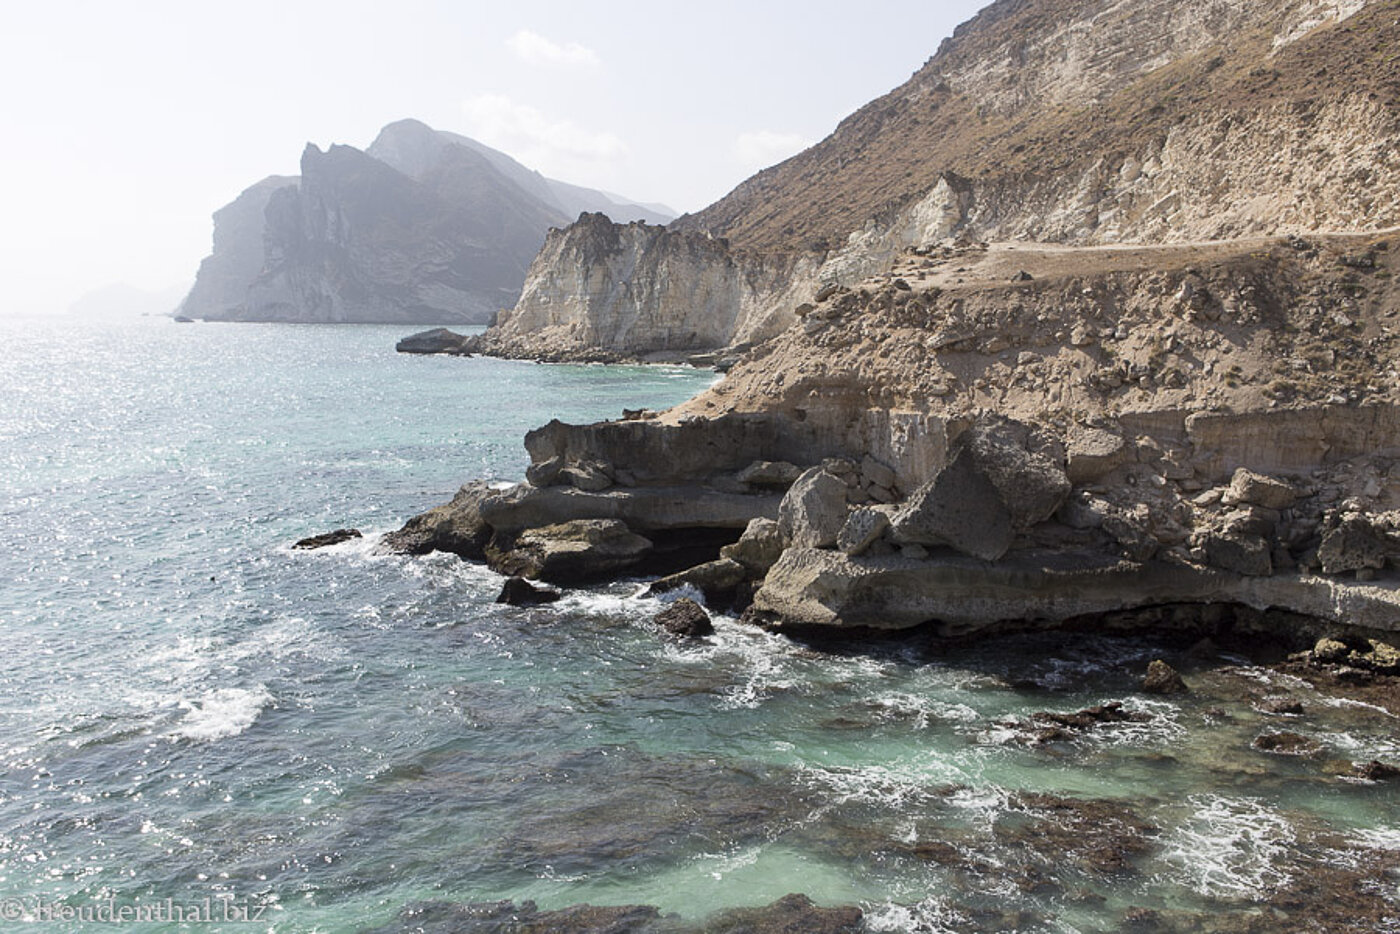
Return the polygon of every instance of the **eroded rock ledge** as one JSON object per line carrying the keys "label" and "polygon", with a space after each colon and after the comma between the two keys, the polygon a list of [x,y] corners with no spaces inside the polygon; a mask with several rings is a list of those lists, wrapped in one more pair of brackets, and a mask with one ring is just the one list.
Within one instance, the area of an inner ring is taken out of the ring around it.
{"label": "eroded rock ledge", "polygon": [[623,574],[675,572],[657,582],[658,591],[691,584],[715,604],[749,606],[748,619],[780,629],[896,630],[933,623],[945,635],[1058,626],[1117,611],[1173,604],[1227,604],[1295,614],[1350,630],[1400,631],[1400,408],[1384,404],[1358,407],[1338,405],[1245,414],[1160,412],[1057,429],[990,415],[949,417],[869,410],[845,421],[771,413],[737,413],[672,422],[651,418],[572,426],[555,422],[529,434],[530,481],[505,490],[478,483],[384,539],[384,548],[400,552],[450,551],[509,572],[565,583]]}

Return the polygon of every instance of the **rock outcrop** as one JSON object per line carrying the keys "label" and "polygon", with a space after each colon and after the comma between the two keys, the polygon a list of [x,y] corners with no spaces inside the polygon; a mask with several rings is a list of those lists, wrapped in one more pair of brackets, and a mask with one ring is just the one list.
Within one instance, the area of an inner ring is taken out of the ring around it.
{"label": "rock outcrop", "polygon": [[467,138],[436,131],[414,120],[388,125],[367,152],[338,144],[325,151],[309,144],[302,156],[300,178],[271,178],[257,184],[215,215],[214,249],[178,312],[185,317],[215,320],[384,323],[445,322],[487,324],[498,310],[515,304],[527,269],[547,230],[576,216],[580,206],[611,211],[618,219],[665,218],[654,210],[542,177],[502,154]]}
{"label": "rock outcrop", "polygon": [[518,302],[477,343],[478,350],[495,355],[553,360],[680,359],[693,353],[771,337],[792,321],[791,299],[784,287],[794,274],[792,261],[734,252],[726,242],[701,233],[683,233],[639,222],[619,224],[598,213],[584,215],[564,230],[552,230],[531,266]]}
{"label": "rock outcrop", "polygon": [[[745,619],[781,630],[894,630],[923,626],[948,637],[1065,626],[1136,626],[1342,636],[1342,650],[1400,629],[1400,246],[1392,164],[1400,134],[1400,60],[1387,50],[1398,9],[1392,0],[1281,0],[1233,6],[1197,1],[998,0],[955,36],[906,86],[855,114],[818,147],[752,179],[715,206],[664,231],[585,222],[554,235],[532,273],[541,301],[504,318],[480,346],[555,358],[641,354],[670,345],[630,334],[671,334],[721,272],[757,254],[775,275],[767,294],[706,308],[713,326],[706,339],[733,355],[722,382],[672,411],[583,427],[553,423],[528,434],[529,484],[411,522],[397,546],[484,540],[573,519],[618,519],[637,533],[743,530],[742,537],[670,578],[750,606]],[[687,284],[646,304],[639,295],[675,280]],[[753,330],[749,307],[780,331]],[[531,346],[526,320],[551,336]],[[683,277],[666,263],[685,256]]]}

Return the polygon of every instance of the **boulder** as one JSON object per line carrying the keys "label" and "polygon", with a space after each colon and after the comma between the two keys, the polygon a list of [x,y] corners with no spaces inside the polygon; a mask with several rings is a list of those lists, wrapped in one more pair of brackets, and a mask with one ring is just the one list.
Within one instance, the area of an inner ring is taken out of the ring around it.
{"label": "boulder", "polygon": [[897,478],[894,470],[866,454],[862,459],[860,466],[860,473],[865,485],[882,488],[886,490],[895,490],[897,483]]}
{"label": "boulder", "polygon": [[398,341],[395,348],[397,352],[413,354],[451,354],[458,355],[467,354],[466,347],[469,338],[445,328],[436,328],[413,334]]}
{"label": "boulder", "polygon": [[1385,566],[1387,546],[1383,536],[1377,532],[1367,520],[1359,516],[1349,516],[1341,520],[1337,527],[1324,533],[1317,554],[1323,573],[1329,575],[1365,569],[1379,569]]}
{"label": "boulder", "polygon": [[890,526],[890,508],[862,507],[851,512],[837,537],[836,547],[849,556],[854,556],[864,553],[873,543],[879,539]]}
{"label": "boulder", "polygon": [[1009,549],[1014,537],[1012,517],[996,486],[977,467],[971,452],[964,448],[932,479],[915,491],[891,521],[892,536],[898,544],[946,545],[966,554],[990,561],[1000,559]]}
{"label": "boulder", "polygon": [[622,521],[605,519],[580,519],[528,530],[520,534],[508,549],[490,548],[486,556],[492,567],[501,573],[560,583],[568,583],[601,578],[633,567],[652,551],[652,541],[633,532]]}
{"label": "boulder", "polygon": [[762,577],[780,558],[785,545],[782,533],[776,521],[763,518],[756,518],[751,520],[738,541],[721,549],[721,556],[733,559],[749,570],[754,577]]}
{"label": "boulder", "polygon": [[515,576],[507,579],[504,583],[501,591],[495,602],[499,604],[518,606],[540,605],[558,601],[562,596],[561,592],[552,588],[538,587],[523,577]]}
{"label": "boulder", "polygon": [[599,492],[610,488],[614,482],[610,472],[604,465],[594,462],[583,462],[560,469],[557,476],[560,481],[585,492]]}
{"label": "boulder", "polygon": [[540,462],[531,464],[526,470],[526,481],[532,486],[539,488],[548,487],[560,482],[560,474],[566,464],[562,456],[556,455]]}
{"label": "boulder", "polygon": [[1250,471],[1244,468],[1240,468],[1235,471],[1230,484],[1223,495],[1223,502],[1227,505],[1246,503],[1276,510],[1286,509],[1292,506],[1297,498],[1297,492],[1290,484],[1277,479]]}
{"label": "boulder", "polygon": [[751,487],[762,488],[787,489],[802,475],[802,469],[788,462],[782,461],[775,462],[759,460],[752,463],[738,472],[735,477],[739,482]]}
{"label": "boulder", "polygon": [[296,542],[292,547],[296,549],[311,550],[331,546],[362,537],[362,533],[358,529],[342,528],[330,532],[304,538]]}
{"label": "boulder", "polygon": [[1028,451],[1010,433],[999,428],[975,429],[966,446],[972,455],[976,468],[990,480],[1000,495],[1010,516],[1013,530],[1027,530],[1052,516],[1069,494],[1072,484],[1061,466],[1045,455]]}
{"label": "boulder", "polygon": [[1187,693],[1189,690],[1178,672],[1163,660],[1158,659],[1152,661],[1149,665],[1142,684],[1142,691],[1146,693],[1165,695]]}
{"label": "boulder", "polygon": [[802,474],[793,484],[779,506],[778,525],[786,541],[799,547],[826,548],[833,546],[846,520],[847,512],[847,486],[843,480],[821,467],[813,467]]}
{"label": "boulder", "polygon": [[733,604],[738,588],[750,578],[749,570],[742,564],[732,558],[722,557],[716,560],[704,563],[654,581],[647,591],[652,594],[660,594],[688,586],[700,591],[709,605],[716,606]]}
{"label": "boulder", "polygon": [[1100,478],[1128,461],[1131,453],[1122,437],[1107,430],[1076,425],[1069,433],[1066,446],[1068,479],[1075,484],[1091,482]]}
{"label": "boulder", "polygon": [[711,634],[714,630],[710,617],[704,608],[689,598],[681,598],[656,615],[652,620],[673,635],[688,638],[696,638]]}
{"label": "boulder", "polygon": [[1244,533],[1224,532],[1212,532],[1206,536],[1204,544],[1207,563],[1220,569],[1247,576],[1267,577],[1273,573],[1272,550],[1267,541],[1261,536]]}
{"label": "boulder", "polygon": [[483,505],[497,494],[486,481],[477,481],[462,487],[450,502],[412,518],[399,530],[385,534],[376,549],[379,553],[420,555],[435,551],[449,552],[468,559],[482,559],[485,555],[485,548],[491,536],[491,527],[484,519],[481,512]]}

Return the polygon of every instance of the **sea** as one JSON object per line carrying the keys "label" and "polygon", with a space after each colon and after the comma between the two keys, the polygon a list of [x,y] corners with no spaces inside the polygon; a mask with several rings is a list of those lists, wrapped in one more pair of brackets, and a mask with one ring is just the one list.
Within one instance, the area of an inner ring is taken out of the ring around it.
{"label": "sea", "polygon": [[[584,423],[675,404],[714,382],[713,372],[670,366],[577,366],[395,354],[404,327],[178,323],[160,317],[117,320],[9,319],[0,328],[0,929],[80,930],[328,932],[411,929],[424,904],[531,903],[539,913],[580,905],[649,905],[684,925],[802,892],[818,906],[859,906],[865,931],[1400,930],[1400,784],[1356,779],[1352,762],[1400,762],[1400,722],[1378,706],[1328,694],[1239,657],[1147,638],[1026,634],[949,647],[924,634],[860,644],[803,644],[716,613],[716,634],[690,643],[663,636],[651,620],[664,605],[637,579],[569,591],[558,605],[524,609],[495,604],[502,578],[458,557],[377,555],[376,538],[479,478],[519,483],[528,463],[521,436],[553,418]],[[1036,713],[1069,713],[1109,703],[1123,716],[1046,739]],[[1180,667],[1193,692],[1164,698],[1140,692],[1143,670],[1156,657]],[[1255,749],[1256,737],[1282,730],[1303,736],[1314,754],[1282,757]],[[292,549],[300,537],[354,526],[364,537],[314,552]],[[1302,713],[1270,713],[1279,697],[1297,701]]]}

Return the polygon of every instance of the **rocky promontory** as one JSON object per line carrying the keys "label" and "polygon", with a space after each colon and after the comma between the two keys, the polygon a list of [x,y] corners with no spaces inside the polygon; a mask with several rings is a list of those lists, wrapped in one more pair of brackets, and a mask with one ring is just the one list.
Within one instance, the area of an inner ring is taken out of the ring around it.
{"label": "rocky promontory", "polygon": [[[552,423],[528,435],[528,481],[506,492],[475,485],[385,540],[393,551],[449,550],[511,572],[550,539],[580,562],[593,546],[603,567],[619,541],[635,546],[623,573],[654,578],[657,592],[687,586],[771,629],[856,633],[927,626],[947,637],[1051,627],[1152,628],[1364,638],[1400,631],[1400,241],[1388,167],[1400,135],[1400,59],[1387,50],[1397,8],[1390,2],[1286,0],[1229,8],[1187,0],[1136,4],[1000,0],[959,31],[906,85],[855,114],[813,150],[753,178],[715,206],[663,230],[590,218],[549,236],[519,305],[476,345],[491,352],[557,359],[612,359],[709,346],[730,357],[723,381],[676,409],[581,427]],[[670,570],[646,565],[664,553]]]}

